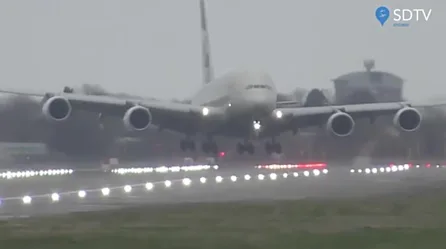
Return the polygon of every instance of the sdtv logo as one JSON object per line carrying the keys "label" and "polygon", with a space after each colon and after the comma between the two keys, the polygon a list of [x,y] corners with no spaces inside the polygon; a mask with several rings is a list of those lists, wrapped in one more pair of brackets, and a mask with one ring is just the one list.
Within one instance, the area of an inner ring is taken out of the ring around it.
{"label": "sdtv logo", "polygon": [[391,18],[394,27],[408,27],[412,21],[418,22],[421,21],[425,22],[429,21],[429,19],[432,13],[432,9],[395,9],[391,12],[389,8],[385,6],[379,6],[375,12],[375,16],[382,26]]}

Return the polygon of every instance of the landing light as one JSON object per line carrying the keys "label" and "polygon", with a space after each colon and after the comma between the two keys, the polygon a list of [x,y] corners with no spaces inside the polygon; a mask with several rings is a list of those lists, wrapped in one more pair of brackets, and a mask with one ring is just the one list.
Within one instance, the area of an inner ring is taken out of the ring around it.
{"label": "landing light", "polygon": [[202,111],[202,115],[205,116],[207,116],[209,113],[209,109],[207,107],[203,107]]}
{"label": "landing light", "polygon": [[259,130],[261,127],[261,125],[259,121],[254,121],[253,124],[254,130]]}

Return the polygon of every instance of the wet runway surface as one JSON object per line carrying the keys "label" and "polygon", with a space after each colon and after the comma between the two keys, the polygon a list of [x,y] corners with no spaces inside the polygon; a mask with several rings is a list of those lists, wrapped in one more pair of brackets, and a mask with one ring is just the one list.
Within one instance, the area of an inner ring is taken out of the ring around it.
{"label": "wet runway surface", "polygon": [[[58,214],[74,212],[100,210],[147,204],[165,203],[208,202],[248,200],[323,198],[343,198],[408,193],[420,191],[424,189],[442,185],[446,177],[446,168],[412,168],[408,170],[402,169],[389,172],[369,169],[367,175],[364,167],[361,173],[351,173],[349,168],[330,168],[326,175],[321,169],[317,172],[307,171],[307,177],[302,170],[290,169],[256,169],[252,167],[244,167],[237,169],[211,169],[191,172],[147,173],[128,173],[123,175],[99,172],[75,172],[71,175],[45,176],[39,176],[26,178],[0,179],[0,194],[3,198],[0,210],[0,217],[5,218]],[[26,205],[23,201],[23,197],[27,195],[31,198],[31,202]],[[86,190],[84,198],[79,197],[79,190]],[[108,188],[109,194],[104,196],[104,192],[104,188]],[[57,196],[50,195],[57,192]],[[318,177],[313,173],[319,173]]]}

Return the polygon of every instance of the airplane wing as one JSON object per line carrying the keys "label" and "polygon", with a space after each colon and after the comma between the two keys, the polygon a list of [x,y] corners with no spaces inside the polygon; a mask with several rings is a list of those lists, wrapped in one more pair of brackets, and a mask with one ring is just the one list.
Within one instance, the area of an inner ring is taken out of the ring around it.
{"label": "airplane wing", "polygon": [[393,120],[395,125],[402,130],[408,132],[417,130],[420,127],[422,116],[419,109],[446,106],[446,101],[442,102],[420,102],[422,103],[406,102],[376,103],[329,106],[303,107],[287,108],[278,108],[273,111],[273,120],[272,130],[283,132],[290,130],[294,133],[301,128],[325,125],[333,133],[338,136],[348,136],[354,131],[354,119],[366,118],[373,122],[378,116],[393,115]]}
{"label": "airplane wing", "polygon": [[365,104],[340,105],[336,106],[303,107],[291,108],[278,108],[274,111],[276,118],[288,118],[299,117],[331,115],[332,114],[339,111],[344,112],[349,114],[353,117],[365,117],[386,115],[390,114],[395,113],[399,110],[405,107],[411,107],[419,109],[422,108],[431,107],[446,106],[446,101],[442,102],[435,102],[437,103],[429,102],[422,102],[418,103],[406,102],[375,103]]}
{"label": "airplane wing", "polygon": [[301,107],[302,105],[302,103],[298,101],[280,101],[276,102],[276,104],[277,108],[282,108],[297,107]]}
{"label": "airplane wing", "polygon": [[43,97],[44,101],[49,100],[54,97],[62,98],[63,100],[67,101],[73,110],[80,110],[100,113],[104,115],[112,116],[123,117],[130,108],[137,106],[144,107],[149,110],[152,120],[151,124],[164,129],[172,129],[181,132],[186,132],[194,128],[199,127],[202,122],[210,122],[224,118],[224,111],[218,108],[208,107],[184,103],[176,103],[168,101],[155,100],[125,99],[109,96],[86,95],[70,93],[40,93],[0,90],[0,93],[23,95],[37,97]]}

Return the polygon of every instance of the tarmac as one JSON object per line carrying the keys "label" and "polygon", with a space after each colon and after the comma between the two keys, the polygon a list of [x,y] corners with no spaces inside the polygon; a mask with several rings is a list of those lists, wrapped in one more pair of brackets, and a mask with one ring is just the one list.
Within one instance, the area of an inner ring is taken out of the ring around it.
{"label": "tarmac", "polygon": [[[401,195],[431,189],[436,186],[443,186],[446,178],[446,169],[442,167],[438,168],[432,168],[388,169],[389,173],[383,168],[362,167],[361,173],[352,173],[348,167],[336,168],[327,168],[328,172],[321,169],[316,172],[309,170],[306,177],[304,171],[291,168],[274,170],[268,169],[257,169],[252,166],[224,169],[211,169],[191,172],[147,173],[130,173],[122,175],[102,172],[75,172],[69,175],[39,176],[24,178],[0,179],[0,194],[2,201],[0,208],[0,218],[4,219],[35,216],[62,214],[76,212],[95,211],[120,208],[132,206],[171,203],[206,202],[252,201],[261,200],[286,200],[312,198],[350,198],[396,194]],[[84,198],[79,197],[79,190],[84,190],[86,195]],[[104,196],[102,190],[108,187],[109,195]],[[24,196],[28,196],[31,202],[24,204]],[[52,193],[57,193],[57,200],[52,200]],[[172,186],[166,187],[166,181],[170,182]],[[245,179],[246,175],[250,176],[249,180]],[[222,181],[218,182],[219,176]]]}

